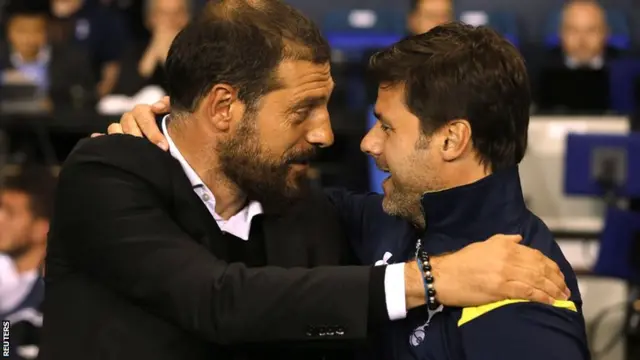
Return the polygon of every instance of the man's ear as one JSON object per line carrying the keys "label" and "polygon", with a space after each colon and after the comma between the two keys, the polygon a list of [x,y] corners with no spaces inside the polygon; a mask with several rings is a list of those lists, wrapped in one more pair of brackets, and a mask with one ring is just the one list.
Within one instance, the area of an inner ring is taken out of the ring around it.
{"label": "man's ear", "polygon": [[49,224],[50,224],[49,220],[43,218],[39,218],[34,221],[32,232],[32,238],[39,244],[46,244],[48,234],[49,230]]}
{"label": "man's ear", "polygon": [[448,122],[443,129],[443,139],[440,150],[443,158],[446,161],[453,161],[461,157],[467,148],[471,141],[471,127],[468,121],[463,119],[459,119]]}
{"label": "man's ear", "polygon": [[227,84],[215,84],[207,96],[204,108],[207,113],[207,116],[214,125],[219,131],[226,131],[229,129],[232,118],[232,106],[237,100],[237,92],[234,88]]}

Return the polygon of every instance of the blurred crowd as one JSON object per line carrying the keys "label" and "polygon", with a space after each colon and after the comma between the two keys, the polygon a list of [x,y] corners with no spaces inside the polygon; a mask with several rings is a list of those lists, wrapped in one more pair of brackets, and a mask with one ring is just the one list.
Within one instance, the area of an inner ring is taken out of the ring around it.
{"label": "blurred crowd", "polygon": [[[112,1],[84,0],[13,0],[6,4],[3,11],[4,35],[0,45],[1,99],[10,99],[36,96],[42,111],[56,107],[71,108],[95,107],[103,114],[120,114],[137,102],[153,102],[164,94],[163,64],[173,38],[202,5],[203,1],[181,0],[154,0],[132,2],[123,10]],[[617,19],[596,1],[577,0],[566,2],[557,17],[557,32],[537,45],[518,44],[528,61],[537,111],[584,112],[604,112],[617,110],[610,99],[618,87],[610,74],[616,60],[632,58],[628,36],[617,34],[618,25],[609,23]],[[495,23],[504,36],[518,42],[511,30],[503,24],[509,18],[495,20],[493,14],[480,12],[456,14],[452,0],[416,0],[411,2],[409,14],[397,26],[406,30],[405,34],[425,32],[437,25],[458,18],[464,21],[491,26]],[[633,85],[627,96],[635,101],[636,91]],[[365,67],[366,58],[356,65]],[[369,54],[378,49],[373,48],[363,52]]]}
{"label": "blurred crowd", "polygon": [[29,96],[24,92],[33,91],[41,100],[39,104],[46,110],[56,107],[82,108],[103,101],[99,106],[107,113],[117,113],[128,107],[123,103],[123,99],[132,98],[145,89],[156,89],[153,94],[161,93],[164,82],[162,67],[173,38],[190,19],[192,11],[191,0],[151,0],[142,5],[137,15],[133,8],[123,11],[92,0],[14,0],[5,5],[4,12],[5,35],[0,48],[0,67],[4,99]]}

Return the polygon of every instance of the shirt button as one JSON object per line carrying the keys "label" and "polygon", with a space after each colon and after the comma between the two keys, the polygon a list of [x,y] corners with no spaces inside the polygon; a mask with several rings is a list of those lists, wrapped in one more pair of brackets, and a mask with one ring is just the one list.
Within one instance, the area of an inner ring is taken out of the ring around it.
{"label": "shirt button", "polygon": [[205,192],[202,196],[203,201],[209,201],[210,199],[209,195],[206,193]]}

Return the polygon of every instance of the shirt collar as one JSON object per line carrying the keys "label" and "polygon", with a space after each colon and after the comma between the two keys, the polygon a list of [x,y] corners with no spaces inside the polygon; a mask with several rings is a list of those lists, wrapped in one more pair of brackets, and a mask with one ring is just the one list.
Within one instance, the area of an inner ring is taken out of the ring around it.
{"label": "shirt collar", "polygon": [[201,179],[192,167],[188,163],[180,152],[175,144],[172,140],[168,132],[167,128],[167,124],[169,119],[169,115],[165,115],[162,120],[162,131],[164,135],[167,140],[169,147],[169,151],[172,156],[179,162],[183,170],[190,182],[193,187],[205,186],[204,182]]}
{"label": "shirt collar", "polygon": [[28,65],[43,65],[48,63],[50,59],[51,55],[51,50],[48,45],[40,50],[37,56],[36,60],[30,63],[25,63],[21,55],[15,51],[11,53],[10,59],[13,66],[18,67]]}
{"label": "shirt collar", "polygon": [[252,201],[244,208],[227,220],[224,220],[220,215],[215,212],[215,198],[213,194],[180,152],[167,131],[167,123],[170,119],[168,114],[162,120],[161,128],[169,146],[169,152],[180,164],[185,174],[196,192],[201,190],[205,191],[210,199],[210,203],[204,202],[208,209],[222,230],[230,233],[244,240],[249,240],[252,217],[263,213],[262,205],[256,201]]}
{"label": "shirt collar", "polygon": [[597,70],[601,69],[604,65],[604,59],[602,56],[598,56],[586,62],[580,62],[573,58],[569,57],[566,58],[565,61],[566,66],[571,69],[575,69],[581,66],[584,66],[592,69]]}

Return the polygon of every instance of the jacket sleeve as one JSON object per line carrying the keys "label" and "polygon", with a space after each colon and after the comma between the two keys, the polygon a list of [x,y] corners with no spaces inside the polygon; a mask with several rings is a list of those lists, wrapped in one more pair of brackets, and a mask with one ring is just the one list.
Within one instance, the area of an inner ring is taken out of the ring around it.
{"label": "jacket sleeve", "polygon": [[[384,267],[373,268],[369,266],[301,268],[286,269],[275,267],[248,268],[241,263],[227,263],[217,258],[183,231],[170,217],[156,189],[138,175],[113,165],[96,154],[107,150],[94,145],[107,140],[94,139],[75,150],[74,160],[68,160],[60,175],[51,241],[61,241],[72,266],[153,313],[209,341],[220,344],[304,340],[362,339],[366,337],[371,289],[370,279],[377,279],[375,289],[383,289]],[[383,300],[376,312],[385,312]],[[142,156],[140,166],[147,166]]]}
{"label": "jacket sleeve", "polygon": [[346,230],[350,245],[362,264],[373,263],[381,259],[381,255],[388,251],[396,255],[390,261],[395,262],[406,260],[401,255],[416,237],[414,230],[408,222],[398,217],[391,216],[385,213],[382,206],[383,195],[375,193],[356,193],[343,189],[329,188],[324,191],[337,211],[343,226]]}
{"label": "jacket sleeve", "polygon": [[574,303],[569,301],[558,301],[553,305],[540,304],[514,300],[509,300],[474,308],[464,309],[458,324],[461,333],[464,352],[468,360],[483,360],[487,359],[498,360],[537,360],[541,359],[558,360],[586,360],[590,358],[585,334],[584,319]]}

